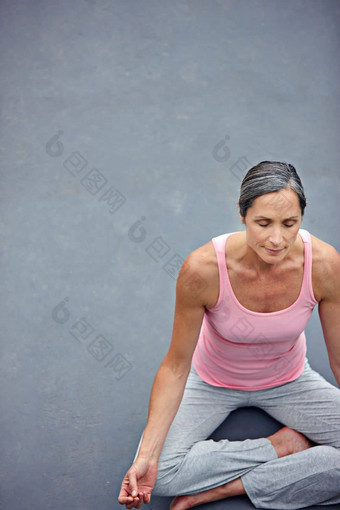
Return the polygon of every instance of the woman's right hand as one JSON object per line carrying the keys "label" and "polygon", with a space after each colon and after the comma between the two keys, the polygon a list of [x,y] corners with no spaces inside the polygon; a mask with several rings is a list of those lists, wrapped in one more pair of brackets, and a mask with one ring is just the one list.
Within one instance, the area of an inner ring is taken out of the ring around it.
{"label": "woman's right hand", "polygon": [[128,471],[125,476],[122,483],[120,493],[118,499],[119,503],[126,506],[127,509],[137,508],[140,509],[143,503],[148,504],[151,498],[151,493],[155,485],[157,474],[157,462],[143,459],[141,458],[137,458]]}

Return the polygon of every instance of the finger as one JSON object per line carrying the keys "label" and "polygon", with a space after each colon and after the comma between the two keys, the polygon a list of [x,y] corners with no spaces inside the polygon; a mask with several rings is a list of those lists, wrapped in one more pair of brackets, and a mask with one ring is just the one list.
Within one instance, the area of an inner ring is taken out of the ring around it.
{"label": "finger", "polygon": [[143,494],[141,491],[138,496],[139,496],[139,502],[137,506],[137,509],[141,508],[141,507],[143,503]]}
{"label": "finger", "polygon": [[129,485],[131,492],[132,497],[136,497],[138,496],[138,492],[136,475],[133,473],[132,472],[129,476]]}
{"label": "finger", "polygon": [[147,494],[144,494],[143,502],[146,504],[149,504],[151,499],[151,494],[149,493],[145,493]]}
{"label": "finger", "polygon": [[126,507],[127,510],[130,510],[134,508],[138,508],[138,506],[137,506],[139,503],[139,498],[134,498],[133,502],[127,504]]}
{"label": "finger", "polygon": [[126,504],[127,504],[133,501],[133,498],[130,496],[119,496],[118,498],[118,502],[123,505]]}
{"label": "finger", "polygon": [[143,503],[143,497],[140,497],[141,492],[136,498],[135,496],[133,503],[132,503],[126,508],[130,509],[133,508],[140,509]]}

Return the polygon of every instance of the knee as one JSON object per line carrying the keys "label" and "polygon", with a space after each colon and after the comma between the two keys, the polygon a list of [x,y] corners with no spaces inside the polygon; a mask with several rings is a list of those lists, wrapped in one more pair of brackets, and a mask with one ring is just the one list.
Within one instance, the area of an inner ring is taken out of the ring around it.
{"label": "knee", "polygon": [[175,489],[172,482],[176,475],[178,471],[183,460],[181,456],[173,457],[161,457],[158,464],[158,468],[156,482],[153,490],[153,494],[159,496],[175,496]]}
{"label": "knee", "polygon": [[175,496],[173,492],[172,482],[173,476],[175,476],[176,472],[174,473],[173,471],[169,470],[168,472],[160,473],[158,473],[155,485],[154,484],[153,494],[155,495],[164,497]]}
{"label": "knee", "polygon": [[167,497],[174,496],[174,495],[170,493],[169,485],[167,483],[164,479],[157,477],[157,478],[152,494],[156,496]]}

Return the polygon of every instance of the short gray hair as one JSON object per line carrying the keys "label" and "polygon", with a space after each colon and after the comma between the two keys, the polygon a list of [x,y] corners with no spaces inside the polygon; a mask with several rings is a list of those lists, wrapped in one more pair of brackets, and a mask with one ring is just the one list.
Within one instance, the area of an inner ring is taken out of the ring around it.
{"label": "short gray hair", "polygon": [[263,161],[250,169],[245,176],[241,184],[239,203],[240,211],[242,217],[246,217],[247,209],[252,206],[255,199],[260,196],[269,193],[281,190],[281,189],[290,188],[298,194],[302,217],[307,203],[303,186],[294,166],[284,162]]}

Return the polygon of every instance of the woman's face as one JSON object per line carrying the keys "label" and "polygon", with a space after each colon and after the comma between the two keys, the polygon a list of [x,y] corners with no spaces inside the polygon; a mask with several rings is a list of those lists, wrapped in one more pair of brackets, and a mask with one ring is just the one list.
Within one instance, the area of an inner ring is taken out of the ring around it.
{"label": "woman's face", "polygon": [[275,264],[283,260],[295,242],[300,226],[302,219],[301,210],[297,193],[288,187],[279,191],[270,193],[257,197],[254,201],[252,207],[248,208],[245,219],[241,217],[242,221],[246,226],[246,231],[247,243],[262,260],[269,264]]}

